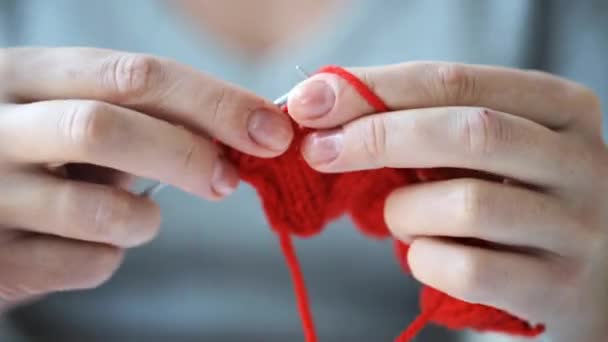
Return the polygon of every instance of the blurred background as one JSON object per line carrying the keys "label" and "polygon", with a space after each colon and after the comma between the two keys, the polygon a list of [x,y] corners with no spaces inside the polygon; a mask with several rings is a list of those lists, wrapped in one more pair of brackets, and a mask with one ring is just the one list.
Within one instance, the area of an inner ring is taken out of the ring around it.
{"label": "blurred background", "polygon": [[[31,46],[86,46],[145,53],[172,58],[272,99],[287,91],[300,79],[293,67],[298,64],[311,71],[329,63],[350,66],[380,65],[415,60],[441,60],[546,70],[582,82],[596,90],[605,101],[608,97],[607,54],[608,18],[607,1],[449,0],[308,0],[222,0],[127,0],[0,0],[0,47]],[[110,282],[95,290],[55,294],[12,311],[4,317],[1,341],[302,341],[290,280],[274,235],[270,231],[254,191],[243,184],[237,193],[222,203],[209,203],[169,188],[156,197],[163,210],[163,229],[157,240],[148,245],[129,252],[124,264]],[[372,241],[361,236],[346,218],[334,223],[320,236],[296,243],[307,281],[321,341],[391,341],[416,315],[418,311],[418,285],[398,269],[388,241]],[[417,341],[516,341],[508,338],[461,334],[428,327]]]}

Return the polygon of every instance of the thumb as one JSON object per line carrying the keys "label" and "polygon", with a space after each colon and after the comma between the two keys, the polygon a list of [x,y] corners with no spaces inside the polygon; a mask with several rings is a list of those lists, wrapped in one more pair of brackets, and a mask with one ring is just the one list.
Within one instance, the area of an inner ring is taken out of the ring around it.
{"label": "thumb", "polygon": [[339,68],[327,68],[298,84],[290,93],[288,104],[289,112],[293,119],[302,125],[307,127],[323,129],[342,125],[362,116],[379,111],[370,104],[369,99],[363,97],[355,85],[361,84],[361,88],[374,92],[373,82],[369,82],[367,67],[347,70]]}

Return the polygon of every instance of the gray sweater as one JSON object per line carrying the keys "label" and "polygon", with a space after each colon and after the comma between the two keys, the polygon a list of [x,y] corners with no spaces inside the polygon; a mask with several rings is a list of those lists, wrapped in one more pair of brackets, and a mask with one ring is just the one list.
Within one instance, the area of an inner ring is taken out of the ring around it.
{"label": "gray sweater", "polygon": [[[311,70],[324,64],[361,65],[384,64],[416,59],[456,61],[542,69],[574,79],[593,87],[605,101],[608,97],[608,1],[448,0],[405,1],[401,0],[355,0],[350,9],[330,19],[336,25],[319,28],[319,33],[260,63],[254,64],[223,49],[211,36],[197,35],[159,1],[145,0],[116,0],[94,1],[70,0],[1,0],[0,5],[0,46],[39,45],[51,46],[82,45],[143,52],[171,57],[246,87],[272,99],[290,88],[299,79],[292,66],[300,64]],[[171,188],[157,196],[164,215],[162,233],[153,243],[130,252],[123,266],[109,283],[95,290],[52,295],[42,301],[14,311],[9,316],[11,323],[31,341],[297,341],[302,339],[289,278],[274,235],[269,230],[256,195],[250,187],[242,185],[236,194],[222,203],[208,203]],[[321,341],[390,341],[417,313],[417,284],[401,273],[395,262],[388,242],[371,241],[360,236],[347,220],[339,220],[317,238],[296,242],[309,287]],[[456,335],[429,328],[419,341],[455,341]]]}

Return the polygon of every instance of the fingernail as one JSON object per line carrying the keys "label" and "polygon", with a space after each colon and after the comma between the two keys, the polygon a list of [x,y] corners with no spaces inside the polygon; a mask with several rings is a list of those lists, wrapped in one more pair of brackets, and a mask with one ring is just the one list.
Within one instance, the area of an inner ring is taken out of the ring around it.
{"label": "fingernail", "polygon": [[342,149],[343,141],[343,134],[341,129],[322,132],[317,132],[310,135],[305,140],[302,151],[303,156],[309,164],[316,166],[329,163],[336,159],[339,155]]}
{"label": "fingernail", "polygon": [[233,166],[223,159],[219,159],[215,164],[211,180],[211,188],[214,193],[220,197],[224,197],[231,194],[235,190],[238,185],[239,179],[238,174],[236,170]]}
{"label": "fingernail", "polygon": [[334,106],[336,99],[335,93],[334,92],[327,82],[320,80],[315,80],[306,82],[294,88],[290,95],[290,110],[303,119],[317,119],[329,113]]}
{"label": "fingernail", "polygon": [[291,124],[286,116],[276,113],[264,110],[257,110],[249,117],[248,128],[250,138],[260,145],[268,149],[276,151],[284,151],[289,145],[292,135],[292,129]]}

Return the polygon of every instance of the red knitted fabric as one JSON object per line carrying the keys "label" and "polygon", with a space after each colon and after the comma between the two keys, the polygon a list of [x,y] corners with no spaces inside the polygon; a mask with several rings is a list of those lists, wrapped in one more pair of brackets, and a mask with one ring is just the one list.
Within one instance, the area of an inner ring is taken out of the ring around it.
{"label": "red knitted fabric", "polygon": [[[449,169],[383,169],[335,174],[322,174],[309,167],[300,154],[301,141],[310,130],[297,126],[294,121],[295,137],[289,150],[279,157],[268,159],[254,157],[227,148],[227,157],[237,165],[241,178],[252,185],[258,192],[270,225],[278,235],[280,243],[293,279],[299,312],[301,316],[306,342],[316,342],[317,338],[304,282],[291,239],[291,234],[303,237],[310,237],[320,232],[328,222],[345,214],[350,216],[362,234],[376,238],[391,238],[383,217],[384,200],[396,188],[419,182],[433,181],[472,175],[470,171]],[[431,322],[453,329],[474,329],[480,331],[491,331],[523,336],[537,336],[545,330],[542,325],[534,326],[503,311],[491,307],[463,302],[430,287],[423,287],[420,304],[421,314],[395,341],[402,342],[410,341],[427,323]],[[336,66],[323,67],[319,72],[336,74],[348,82],[378,113],[390,110],[385,103],[357,78],[344,69]],[[405,271],[409,272],[406,259],[408,246],[396,240],[395,247],[397,257]]]}

